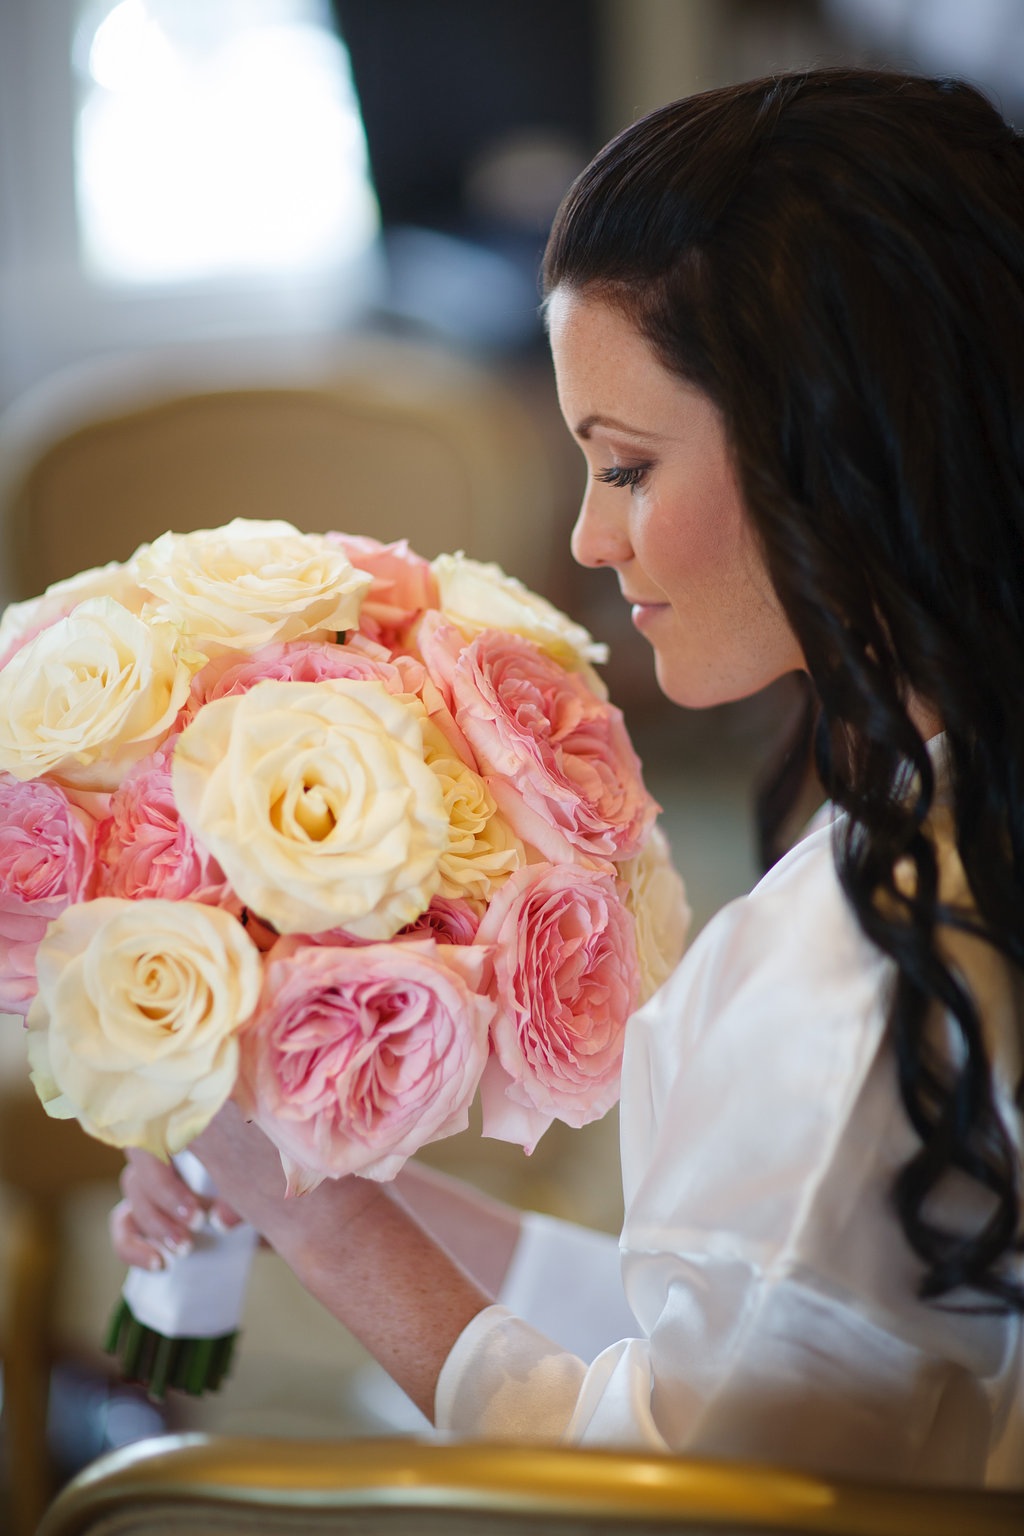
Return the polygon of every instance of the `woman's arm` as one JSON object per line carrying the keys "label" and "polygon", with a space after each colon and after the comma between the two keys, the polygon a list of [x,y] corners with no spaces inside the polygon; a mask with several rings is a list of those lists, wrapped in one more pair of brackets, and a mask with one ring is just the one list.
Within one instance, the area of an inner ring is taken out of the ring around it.
{"label": "woman's arm", "polygon": [[[407,1165],[393,1185],[358,1179],[328,1180],[306,1195],[286,1198],[279,1156],[268,1140],[230,1105],[193,1145],[217,1184],[220,1197],[211,1205],[224,1222],[247,1218],[295,1272],[301,1283],[364,1344],[430,1418],[438,1370],[466,1322],[493,1299],[503,1280],[519,1237],[520,1213],[434,1170]],[[190,1246],[192,1232],[210,1202],[195,1194],[172,1167],[144,1153],[130,1151],[122,1181],[125,1198],[111,1216],[114,1248],[125,1263],[152,1268],[163,1266],[163,1246],[182,1253]]]}
{"label": "woman's arm", "polygon": [[[521,1212],[455,1178],[410,1161],[389,1188],[412,1215],[486,1291],[497,1294],[505,1278],[520,1235]],[[124,1263],[141,1268],[162,1268],[165,1248],[175,1253],[189,1251],[193,1233],[210,1210],[225,1225],[234,1225],[240,1217],[224,1199],[207,1200],[187,1186],[174,1166],[138,1149],[128,1149],[121,1184],[124,1198],[111,1215],[112,1245]]]}
{"label": "woman's arm", "polygon": [[490,1304],[493,1298],[432,1237],[388,1186],[355,1178],[327,1180],[302,1197],[287,1197],[278,1153],[262,1132],[229,1103],[192,1146],[212,1176],[224,1199],[259,1231],[292,1269],[303,1286],[374,1355],[427,1417],[433,1418],[437,1376],[454,1343],[472,1317]]}

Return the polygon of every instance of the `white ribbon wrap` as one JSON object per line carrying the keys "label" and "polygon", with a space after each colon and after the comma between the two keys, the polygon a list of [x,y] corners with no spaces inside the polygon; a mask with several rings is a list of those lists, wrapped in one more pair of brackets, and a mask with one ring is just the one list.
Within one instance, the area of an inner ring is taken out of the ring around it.
{"label": "white ribbon wrap", "polygon": [[[236,1331],[241,1323],[250,1268],[259,1235],[246,1222],[226,1230],[214,1229],[209,1222],[195,1234],[193,1250],[169,1261],[163,1270],[154,1272],[131,1267],[123,1287],[123,1295],[137,1321],[168,1338],[215,1338]],[[193,1154],[186,1151],[175,1156],[173,1163],[190,1188],[206,1198],[215,1195],[215,1188],[205,1168]]]}

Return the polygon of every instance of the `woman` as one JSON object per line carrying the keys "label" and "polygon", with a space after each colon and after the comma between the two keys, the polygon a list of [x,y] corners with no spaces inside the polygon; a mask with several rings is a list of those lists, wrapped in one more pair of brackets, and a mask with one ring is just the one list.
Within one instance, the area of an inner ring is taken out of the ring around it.
{"label": "woman", "polygon": [[[613,567],[670,699],[694,707],[745,697],[790,670],[807,674],[817,713],[817,768],[833,806],[750,894],[710,922],[672,979],[631,1023],[623,1073],[624,1287],[636,1324],[588,1363],[492,1300],[510,1266],[542,1275],[547,1238],[408,1170],[395,1189],[346,1181],[287,1202],[275,1152],[229,1108],[195,1144],[222,1192],[442,1427],[775,1460],[828,1472],[935,1482],[982,1482],[1021,1413],[1024,1383],[1021,1229],[1024,894],[1024,156],[1020,139],[970,87],[886,74],[821,71],[746,84],[674,103],[624,131],[577,180],[560,211],[545,258],[548,311],[561,406],[590,471],[572,548],[583,564]],[[157,1262],[158,1241],[184,1237],[190,1201],[170,1171],[132,1157],[114,1239],[127,1263]],[[554,1286],[579,1312],[578,1271],[563,1270]]]}

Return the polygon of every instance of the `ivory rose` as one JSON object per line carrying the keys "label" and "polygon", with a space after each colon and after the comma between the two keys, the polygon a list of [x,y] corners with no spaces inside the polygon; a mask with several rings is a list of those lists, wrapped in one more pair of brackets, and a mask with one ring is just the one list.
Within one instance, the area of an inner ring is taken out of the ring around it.
{"label": "ivory rose", "polygon": [[217,699],[203,707],[177,740],[172,771],[174,791],[182,818],[218,861],[241,901],[283,933],[312,933],[340,926],[360,938],[387,939],[425,910],[440,881],[439,863],[449,844],[449,827],[439,780],[424,761],[421,706],[390,695],[380,682],[329,678],[318,683],[260,682],[244,694]]}
{"label": "ivory rose", "polygon": [[429,939],[392,946],[329,947],[287,937],[268,955],[260,1004],[242,1036],[238,1101],[281,1151],[292,1194],[306,1191],[324,1178],[356,1173],[379,1181],[393,1178],[405,1161],[425,1144],[467,1128],[468,1114],[488,1053],[488,1027],[495,1008],[480,985],[487,958],[479,948],[440,945]]}
{"label": "ivory rose", "polygon": [[619,710],[595,696],[580,675],[567,671],[532,642],[501,630],[484,630],[467,645],[452,626],[427,620],[420,628],[419,643],[430,674],[448,697],[457,724],[468,740],[495,801],[518,837],[550,861],[623,859],[638,853],[658,808],[643,786],[641,768]]}
{"label": "ivory rose", "polygon": [[519,579],[506,574],[497,563],[480,563],[460,553],[438,555],[431,567],[439,589],[439,607],[445,617],[470,635],[487,628],[504,629],[530,640],[572,669],[590,663],[607,662],[608,646],[596,641],[584,627],[569,618],[546,599],[526,587]]}
{"label": "ivory rose", "polygon": [[10,656],[35,635],[70,613],[81,602],[94,597],[112,597],[132,613],[140,613],[147,595],[136,584],[128,567],[118,562],[110,562],[103,566],[90,569],[48,586],[42,595],[24,601],[7,604],[0,618],[0,667],[5,665]]}
{"label": "ivory rose", "polygon": [[522,1143],[529,1152],[555,1117],[576,1128],[601,1116],[617,1101],[626,1020],[638,1003],[639,977],[632,921],[622,902],[612,871],[542,863],[521,869],[496,893],[479,927],[476,944],[493,946],[493,993],[499,1009],[492,1028],[492,1053],[481,1084],[484,1135]]}
{"label": "ivory rose", "polygon": [[92,811],[77,803],[58,786],[40,780],[24,783],[6,774],[0,776],[0,1011],[24,1016],[37,989],[35,970],[36,950],[50,922],[68,906],[87,899],[94,891],[96,866],[94,840],[97,826]]}
{"label": "ivory rose", "polygon": [[184,901],[133,901],[100,898],[69,907],[52,924],[39,947],[37,961],[39,990],[27,1017],[29,1063],[35,1088],[50,1116],[77,1119],[91,1136],[117,1146],[139,1146],[163,1158],[180,1150],[206,1126],[234,1088],[238,1064],[238,1030],[256,1006],[261,982],[260,956],[237,921],[219,909]]}
{"label": "ivory rose", "polygon": [[88,599],[22,647],[0,672],[0,769],[26,781],[46,775],[55,781],[81,790],[113,790],[135,762],[148,755],[168,734],[191,686],[191,666],[179,649],[179,634],[169,625],[140,619],[110,597]]}
{"label": "ivory rose", "polygon": [[674,970],[682,957],[692,916],[682,879],[673,865],[667,840],[659,827],[654,825],[642,850],[633,860],[623,862],[618,868],[619,877],[626,890],[626,906],[634,918],[641,983],[639,1002],[644,1002],[657,990]]}
{"label": "ivory rose", "polygon": [[373,578],[355,569],[341,550],[328,545],[322,535],[302,534],[288,522],[236,519],[223,527],[184,534],[165,533],[133,557],[132,568],[137,581],[153,598],[152,613],[179,626],[194,645],[211,655],[220,650],[249,650],[268,643],[355,629],[361,601]]}
{"label": "ivory rose", "polygon": [[99,830],[99,894],[130,899],[194,899],[220,904],[228,897],[228,887],[222,870],[206,848],[199,844],[181,818],[173,794],[171,774],[172,742],[135,767],[110,798],[110,811]]}

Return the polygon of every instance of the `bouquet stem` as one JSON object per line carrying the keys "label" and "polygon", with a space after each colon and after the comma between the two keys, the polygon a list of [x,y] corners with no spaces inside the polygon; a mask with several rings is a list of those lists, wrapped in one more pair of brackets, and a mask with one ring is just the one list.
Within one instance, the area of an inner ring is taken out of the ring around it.
{"label": "bouquet stem", "polygon": [[170,1338],[140,1322],[122,1295],[115,1307],[104,1344],[105,1351],[117,1357],[125,1380],[143,1384],[152,1400],[163,1402],[170,1387],[196,1396],[219,1389],[229,1370],[238,1333],[234,1330],[215,1338],[199,1337]]}
{"label": "bouquet stem", "polygon": [[[162,1403],[169,1388],[195,1395],[219,1389],[229,1369],[244,1305],[245,1290],[257,1235],[245,1224],[220,1232],[208,1226],[196,1234],[194,1250],[170,1262],[164,1270],[154,1273],[132,1267],[109,1324],[104,1348],[118,1359],[125,1379],[142,1384],[152,1399]],[[215,1192],[205,1170],[192,1154],[185,1152],[175,1158],[176,1166],[191,1188],[207,1197]]]}

